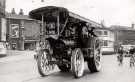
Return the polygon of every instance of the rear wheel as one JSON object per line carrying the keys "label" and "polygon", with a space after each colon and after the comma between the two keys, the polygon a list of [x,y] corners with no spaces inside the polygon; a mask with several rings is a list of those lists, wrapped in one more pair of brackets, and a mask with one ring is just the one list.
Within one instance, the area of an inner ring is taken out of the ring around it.
{"label": "rear wheel", "polygon": [[[100,71],[101,67],[101,60],[102,54],[100,45],[96,46],[94,48],[94,57],[89,59],[87,62],[89,70],[92,72],[96,72]],[[96,45],[98,44],[100,43],[96,43]]]}
{"label": "rear wheel", "polygon": [[71,58],[71,63],[72,71],[75,77],[77,78],[82,76],[84,72],[84,58],[82,53],[80,49],[78,48],[74,50],[73,50]]}

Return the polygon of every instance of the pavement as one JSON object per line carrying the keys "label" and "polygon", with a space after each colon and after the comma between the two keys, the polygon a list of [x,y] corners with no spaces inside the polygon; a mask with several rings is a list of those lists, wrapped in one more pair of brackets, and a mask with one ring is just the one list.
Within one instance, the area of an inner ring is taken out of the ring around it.
{"label": "pavement", "polygon": [[12,50],[8,50],[7,53],[7,55],[3,57],[0,58],[0,63],[4,62],[8,62],[21,61],[29,59],[35,57],[33,55],[37,53],[33,51],[22,51]]}

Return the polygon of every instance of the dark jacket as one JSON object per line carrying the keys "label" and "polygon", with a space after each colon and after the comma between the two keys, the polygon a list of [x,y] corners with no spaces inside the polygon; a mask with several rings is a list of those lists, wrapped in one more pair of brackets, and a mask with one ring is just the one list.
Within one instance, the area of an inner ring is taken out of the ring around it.
{"label": "dark jacket", "polygon": [[123,49],[118,49],[118,53],[121,54],[123,54]]}

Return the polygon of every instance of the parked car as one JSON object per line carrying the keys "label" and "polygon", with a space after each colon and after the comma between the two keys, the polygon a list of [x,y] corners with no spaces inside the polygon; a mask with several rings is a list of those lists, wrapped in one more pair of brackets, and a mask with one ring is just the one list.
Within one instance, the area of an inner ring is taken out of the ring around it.
{"label": "parked car", "polygon": [[5,42],[0,42],[0,57],[6,56],[7,54],[7,50]]}
{"label": "parked car", "polygon": [[130,53],[129,52],[132,46],[135,46],[135,45],[122,45],[124,52],[124,56],[126,57],[130,57]]}

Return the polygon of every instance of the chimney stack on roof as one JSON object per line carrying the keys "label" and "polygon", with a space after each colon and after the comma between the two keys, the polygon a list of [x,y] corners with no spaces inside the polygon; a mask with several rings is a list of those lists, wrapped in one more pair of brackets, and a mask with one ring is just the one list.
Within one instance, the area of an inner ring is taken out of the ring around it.
{"label": "chimney stack on roof", "polygon": [[16,8],[12,8],[11,14],[16,14],[15,9]]}
{"label": "chimney stack on roof", "polygon": [[23,9],[20,9],[19,15],[24,15]]}
{"label": "chimney stack on roof", "polygon": [[135,29],[135,24],[133,22],[131,27],[134,29]]}

